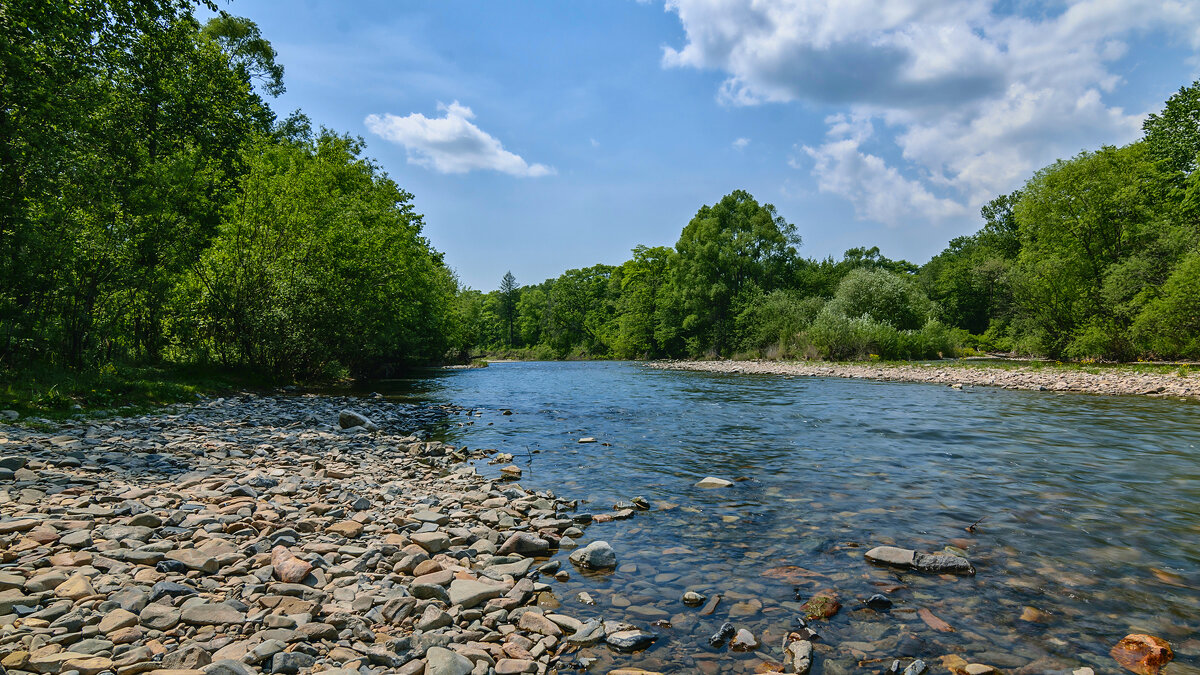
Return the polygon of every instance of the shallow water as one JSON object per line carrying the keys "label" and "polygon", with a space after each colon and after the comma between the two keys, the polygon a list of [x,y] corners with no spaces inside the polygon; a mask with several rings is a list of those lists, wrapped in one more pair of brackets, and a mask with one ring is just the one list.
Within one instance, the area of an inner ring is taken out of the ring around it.
{"label": "shallow water", "polygon": [[[504,363],[389,383],[382,393],[397,400],[459,404],[478,414],[457,416],[437,432],[446,442],[517,453],[525,486],[587,501],[579,510],[604,514],[615,502],[643,495],[654,508],[631,519],[590,525],[585,540],[604,539],[613,545],[623,566],[612,575],[579,574],[555,586],[564,613],[627,620],[661,634],[653,648],[635,655],[610,654],[604,646],[583,651],[602,660],[593,671],[620,664],[670,672],[750,672],[764,660],[781,658],[780,643],[802,601],[819,589],[836,588],[844,607],[833,619],[812,623],[822,636],[813,673],[878,672],[894,658],[919,656],[933,663],[947,653],[1011,670],[1037,673],[1089,664],[1101,672],[1119,671],[1107,652],[1127,632],[1147,632],[1171,641],[1179,665],[1200,663],[1200,404],[1155,399],[1056,394],[845,380],[654,371],[633,363]],[[863,561],[862,552],[880,543],[932,551],[954,544],[965,549],[979,573],[971,578],[930,577],[881,569]],[[763,644],[758,653],[735,654],[709,649],[705,640],[725,620],[753,631]],[[725,596],[715,613],[706,617],[678,601],[686,589]],[[896,603],[889,613],[865,609],[860,601],[882,591]],[[731,489],[703,490],[692,485],[709,474],[739,481]],[[917,615],[926,608],[955,629],[937,632]],[[581,590],[597,600],[593,608],[576,599]],[[649,627],[662,618],[672,627]],[[578,444],[587,435],[601,443]]]}

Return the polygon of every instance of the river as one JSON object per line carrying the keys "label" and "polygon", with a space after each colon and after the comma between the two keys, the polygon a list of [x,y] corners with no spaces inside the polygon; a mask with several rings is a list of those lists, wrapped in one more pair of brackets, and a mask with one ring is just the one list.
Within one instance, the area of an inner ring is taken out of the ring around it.
{"label": "river", "polygon": [[[1119,671],[1107,652],[1127,633],[1147,633],[1169,640],[1176,652],[1175,673],[1200,662],[1200,405],[1176,401],[833,379],[719,374],[650,370],[632,362],[505,363],[373,385],[393,401],[454,403],[469,409],[435,430],[446,442],[513,453],[524,472],[522,485],[583,501],[579,510],[605,514],[616,502],[644,496],[653,507],[631,519],[590,525],[585,540],[604,539],[615,547],[622,565],[611,575],[572,573],[571,581],[555,585],[564,613],[626,620],[655,630],[662,636],[650,650],[631,656],[588,650],[602,663],[675,673],[752,672],[765,658],[780,658],[780,642],[804,600],[820,589],[836,589],[843,607],[832,619],[812,623],[821,636],[815,673],[877,672],[897,657],[922,657],[939,671],[938,658],[949,654],[1016,672],[1040,673],[1090,664],[1099,673]],[[930,577],[873,567],[862,553],[881,543],[935,552],[952,545],[965,551],[979,572],[973,577]],[[710,649],[705,640],[726,620],[752,631],[763,643],[759,653],[731,654]],[[685,589],[724,597],[716,612],[707,617],[679,602]],[[860,601],[881,592],[895,602],[890,612],[867,609]],[[728,489],[704,490],[693,485],[707,475],[737,481]],[[917,612],[923,608],[951,626],[950,632],[936,631]],[[580,591],[596,599],[593,607],[578,600]]]}

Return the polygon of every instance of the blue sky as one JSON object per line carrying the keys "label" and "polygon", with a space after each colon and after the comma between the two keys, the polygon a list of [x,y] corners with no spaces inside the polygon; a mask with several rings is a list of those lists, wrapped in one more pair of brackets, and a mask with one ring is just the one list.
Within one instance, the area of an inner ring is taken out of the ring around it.
{"label": "blue sky", "polygon": [[489,291],[508,269],[524,284],[600,262],[619,265],[635,244],[672,245],[697,208],[741,187],[799,227],[806,257],[838,256],[850,246],[879,245],[886,256],[924,262],[951,238],[979,228],[978,206],[992,196],[1017,188],[1035,169],[1085,148],[1135,141],[1143,116],[1196,77],[1200,50],[1200,4],[1189,0],[1086,0],[1037,3],[1020,0],[718,0],[529,2],[240,0],[220,4],[227,12],[254,20],[279,52],[288,91],[272,103],[281,116],[298,107],[319,124],[364,137],[372,156],[409,192],[426,220],[426,234],[467,285]]}

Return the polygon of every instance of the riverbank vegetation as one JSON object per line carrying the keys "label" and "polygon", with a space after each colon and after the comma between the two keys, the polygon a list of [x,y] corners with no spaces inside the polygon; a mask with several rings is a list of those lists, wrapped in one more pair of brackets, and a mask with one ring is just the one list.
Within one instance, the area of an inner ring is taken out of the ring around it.
{"label": "riverbank vegetation", "polygon": [[0,89],[0,373],[10,382],[28,382],[34,373],[75,373],[41,377],[49,388],[29,387],[26,403],[63,394],[77,402],[104,369],[148,373],[195,367],[279,381],[382,375],[415,364],[467,361],[482,352],[513,358],[663,358],[753,356],[775,358],[916,359],[992,350],[1070,359],[1200,358],[1200,178],[1195,171],[1200,143],[1200,82],[1182,90],[1145,123],[1145,139],[1125,147],[1086,151],[1036,172],[1021,189],[986,204],[978,233],[958,238],[924,265],[890,259],[876,248],[851,248],[840,260],[802,257],[800,229],[741,189],[697,210],[673,246],[637,246],[625,263],[568,270],[556,278],[522,287],[508,274],[495,292],[465,289],[422,234],[425,224],[410,195],[367,157],[363,140],[314,125],[300,112],[279,116],[268,102],[284,90],[283,67],[253,22],[223,13],[201,24],[188,0],[15,3],[0,14],[5,76]]}
{"label": "riverbank vegetation", "polygon": [[13,380],[23,372],[94,371],[110,364],[209,364],[279,379],[376,374],[398,366],[441,358],[450,348],[454,332],[455,277],[422,235],[423,222],[407,194],[364,154],[363,142],[328,129],[315,129],[300,112],[280,119],[266,101],[284,90],[283,68],[253,22],[223,14],[201,25],[187,0],[57,1],[11,4],[0,15],[4,46],[0,128],[0,368]]}

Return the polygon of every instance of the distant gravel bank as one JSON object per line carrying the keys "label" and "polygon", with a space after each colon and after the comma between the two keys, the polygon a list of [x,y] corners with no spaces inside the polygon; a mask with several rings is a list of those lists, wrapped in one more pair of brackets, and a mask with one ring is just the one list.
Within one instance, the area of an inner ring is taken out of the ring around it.
{"label": "distant gravel bank", "polygon": [[1183,375],[1176,373],[1144,373],[1129,369],[1114,368],[1096,372],[1054,367],[1021,367],[1011,368],[959,365],[914,364],[910,365],[810,363],[767,361],[663,361],[646,364],[651,368],[726,373],[764,374],[815,377],[832,377],[943,384],[950,386],[991,386],[1013,389],[1124,395],[1170,396],[1200,398],[1200,371]]}

